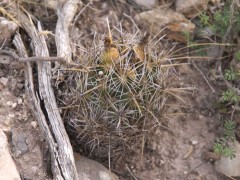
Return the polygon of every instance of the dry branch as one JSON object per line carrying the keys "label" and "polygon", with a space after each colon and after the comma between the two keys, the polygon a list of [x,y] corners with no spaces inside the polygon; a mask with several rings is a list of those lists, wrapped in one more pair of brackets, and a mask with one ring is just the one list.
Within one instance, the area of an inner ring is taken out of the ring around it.
{"label": "dry branch", "polygon": [[60,57],[65,57],[69,63],[70,61],[71,63],[72,54],[71,45],[70,47],[69,28],[71,21],[72,23],[73,18],[76,13],[78,6],[81,2],[82,1],[76,0],[67,0],[63,6],[61,2],[60,4],[59,2],[57,12],[58,17],[57,26],[56,24],[55,40],[57,48],[57,56]]}
{"label": "dry branch", "polygon": [[17,61],[20,62],[35,62],[39,61],[41,62],[45,61],[56,62],[54,61],[62,62],[66,62],[66,60],[62,57],[29,57],[25,58],[17,58]]}
{"label": "dry branch", "polygon": [[[29,79],[27,80],[28,85],[26,86],[30,96],[35,95],[32,97],[30,97],[30,103],[32,103],[35,114],[38,119],[40,125],[45,134],[50,147],[52,157],[52,163],[54,179],[59,179],[74,180],[78,179],[77,173],[74,160],[72,148],[61,117],[57,106],[55,96],[51,84],[51,62],[37,62],[38,70],[38,83],[39,89],[34,89],[33,84],[31,68],[29,62],[27,65],[27,74]],[[33,44],[34,52],[37,57],[49,57],[49,53],[44,36],[39,34],[42,30],[40,23],[38,21],[38,31],[32,21],[29,14],[25,15],[16,5],[14,2],[9,1],[8,6],[13,16],[17,17],[22,28],[27,32],[31,39]],[[15,38],[16,46],[20,43],[19,39]],[[22,51],[22,56],[27,57],[26,51]],[[35,91],[39,93],[39,97],[35,93]],[[66,29],[65,27],[61,27],[62,29]],[[40,107],[40,101],[42,105]],[[50,129],[49,124],[51,127]]]}
{"label": "dry branch", "polygon": [[[53,174],[55,179],[63,179],[58,165],[56,156],[55,152],[57,152],[57,148],[55,144],[56,143],[47,123],[46,117],[45,116],[41,108],[39,96],[35,93],[36,91],[34,85],[32,67],[28,61],[24,69],[25,73],[25,93],[27,94],[28,102],[31,104],[30,107],[35,116],[38,121],[40,127],[46,137],[50,150],[51,155],[52,167]],[[27,52],[25,48],[21,38],[19,34],[16,34],[13,41],[14,44],[17,49],[20,56],[21,57],[27,58],[28,57]]]}

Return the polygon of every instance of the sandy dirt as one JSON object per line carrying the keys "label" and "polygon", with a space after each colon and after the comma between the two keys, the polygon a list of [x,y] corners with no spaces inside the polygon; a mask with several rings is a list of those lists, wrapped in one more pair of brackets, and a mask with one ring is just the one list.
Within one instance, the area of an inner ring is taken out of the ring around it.
{"label": "sandy dirt", "polygon": [[[215,136],[220,124],[220,115],[216,109],[214,102],[218,101],[218,93],[213,93],[200,74],[191,66],[177,67],[177,71],[180,82],[186,86],[195,88],[190,94],[181,95],[185,102],[173,101],[171,106],[175,106],[171,112],[169,112],[169,118],[164,122],[168,130],[160,127],[155,131],[146,143],[142,159],[139,154],[131,155],[125,154],[127,161],[120,166],[113,170],[121,179],[158,180],[222,180],[226,179],[215,171],[212,163],[206,161],[203,156],[203,152],[208,151],[212,148]],[[46,144],[42,136],[36,121],[29,109],[24,92],[24,81],[23,70],[19,69],[8,69],[8,67],[0,64],[0,77],[3,83],[0,83],[0,124],[8,136],[13,156],[22,179],[43,180],[48,179],[48,173],[50,169],[48,165],[49,157]],[[76,24],[79,28],[73,31],[72,37],[77,41],[78,37],[82,39],[82,44],[91,42],[94,32],[101,33],[106,33],[105,15],[108,15],[111,23],[115,25],[123,19],[120,12],[121,8],[112,5],[111,9],[108,13],[103,10],[96,11],[91,9],[82,14]],[[126,30],[131,30],[131,19],[125,17],[122,23]],[[96,8],[105,9],[104,7],[109,5],[105,2],[96,6]],[[49,24],[53,23],[55,19],[51,20]],[[170,113],[176,114],[174,117]],[[48,29],[53,27],[51,24]]]}
{"label": "sandy dirt", "polygon": [[42,137],[35,119],[32,115],[28,107],[28,103],[26,100],[26,94],[24,94],[24,85],[23,70],[9,70],[8,67],[0,65],[1,66],[0,71],[1,76],[0,77],[1,82],[7,83],[5,84],[1,83],[0,96],[1,105],[0,106],[0,125],[6,134],[7,134],[10,147],[13,157],[17,166],[22,179],[48,179],[46,175],[47,166],[44,159],[47,155],[43,150],[48,148],[44,142],[44,138]]}

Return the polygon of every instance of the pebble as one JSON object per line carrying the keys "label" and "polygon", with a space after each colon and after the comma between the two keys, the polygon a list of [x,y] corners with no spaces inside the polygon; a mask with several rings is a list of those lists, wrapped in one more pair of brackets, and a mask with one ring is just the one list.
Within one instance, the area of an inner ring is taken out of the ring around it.
{"label": "pebble", "polygon": [[183,174],[186,175],[189,173],[186,171],[184,171]]}
{"label": "pebble", "polygon": [[7,100],[6,105],[11,106],[12,106],[13,102],[12,101],[8,101]]}
{"label": "pebble", "polygon": [[12,106],[14,109],[17,105],[17,103],[13,103]]}
{"label": "pebble", "polygon": [[24,101],[20,98],[17,100],[17,104],[22,104],[23,102]]}
{"label": "pebble", "polygon": [[22,133],[20,133],[16,131],[17,132],[13,132],[12,138],[12,142],[14,146],[14,151],[17,157],[18,156],[24,154],[28,151],[28,147],[26,143],[26,136]]}
{"label": "pebble", "polygon": [[8,139],[5,133],[0,129],[0,159],[1,157],[0,166],[0,179],[5,179],[3,180],[9,179],[14,180],[19,180],[21,179],[16,167],[16,166],[12,158],[12,152],[11,154],[9,147],[8,149],[9,144],[8,143]]}
{"label": "pebble", "polygon": [[24,84],[20,83],[17,83],[16,87],[18,88],[16,89],[20,89],[20,90],[24,88]]}
{"label": "pebble", "polygon": [[198,141],[196,140],[192,140],[191,143],[193,146],[197,145],[198,143]]}
{"label": "pebble", "polygon": [[74,152],[76,169],[78,173],[78,179],[81,180],[119,180],[119,179],[116,175],[112,173],[106,168],[101,164],[93,160],[87,158],[81,155],[75,153]]}
{"label": "pebble", "polygon": [[11,118],[14,118],[15,116],[15,115],[10,113],[10,114],[7,115]]}
{"label": "pebble", "polygon": [[134,0],[136,4],[137,3],[139,5],[149,7],[156,7],[158,4],[159,3],[155,0]]}
{"label": "pebble", "polygon": [[183,16],[181,13],[176,12],[170,8],[161,6],[163,7],[159,7],[152,9],[154,10],[146,11],[142,12],[134,16],[134,20],[138,23],[140,23],[150,28],[149,31],[150,31],[154,34],[158,34],[160,32],[165,28],[166,34],[169,38],[183,42],[187,42],[188,40],[187,36],[185,35],[187,31],[191,36],[195,28],[195,24],[194,24]]}
{"label": "pebble", "polygon": [[204,116],[203,115],[199,115],[199,120],[203,120],[204,118]]}
{"label": "pebble", "polygon": [[31,124],[33,128],[37,128],[38,125],[36,121],[32,121]]}
{"label": "pebble", "polygon": [[99,176],[101,180],[111,180],[111,178],[108,172],[103,171],[99,171]]}
{"label": "pebble", "polygon": [[5,87],[7,85],[8,81],[8,79],[4,77],[1,77],[0,79],[0,83],[4,85]]}
{"label": "pebble", "polygon": [[202,11],[207,9],[208,1],[210,0],[199,0],[201,1],[197,0],[176,0],[175,4],[176,8],[176,11],[181,13],[185,15],[186,17],[191,18],[195,17],[202,12]]}
{"label": "pebble", "polygon": [[27,111],[24,111],[22,114],[22,119],[25,121],[27,121],[29,116],[28,115]]}

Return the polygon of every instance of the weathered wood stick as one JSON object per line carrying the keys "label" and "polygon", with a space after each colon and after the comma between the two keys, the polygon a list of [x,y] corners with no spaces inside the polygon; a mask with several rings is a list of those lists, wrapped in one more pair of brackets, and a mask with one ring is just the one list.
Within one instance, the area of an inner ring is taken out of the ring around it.
{"label": "weathered wood stick", "polygon": [[[52,74],[51,71],[51,62],[42,61],[44,62],[37,61],[38,85],[38,89],[34,92],[38,92],[38,96],[36,97],[38,101],[37,103],[41,102],[44,105],[40,106],[42,110],[41,114],[45,119],[51,128],[49,128],[52,137],[54,142],[51,142],[47,133],[46,132],[46,137],[49,144],[54,143],[51,154],[52,166],[52,171],[54,179],[61,180],[77,180],[78,178],[77,172],[74,159],[72,147],[64,126],[63,121],[58,110],[56,100],[51,83]],[[49,54],[46,42],[44,36],[39,36],[39,32],[43,31],[39,21],[37,22],[38,26],[38,30],[32,21],[31,17],[23,13],[17,6],[15,2],[11,1],[7,1],[7,4],[13,15],[17,17],[21,26],[27,33],[32,40],[34,53],[39,57],[49,57]],[[77,4],[72,4],[71,0],[67,0],[67,3],[63,6],[68,5],[74,6]],[[39,119],[40,123],[43,119]]]}
{"label": "weathered wood stick", "polygon": [[19,62],[31,62],[44,61],[57,62],[55,61],[60,62],[64,62],[62,63],[66,62],[66,59],[63,57],[29,57],[25,58],[17,58],[16,60]]}

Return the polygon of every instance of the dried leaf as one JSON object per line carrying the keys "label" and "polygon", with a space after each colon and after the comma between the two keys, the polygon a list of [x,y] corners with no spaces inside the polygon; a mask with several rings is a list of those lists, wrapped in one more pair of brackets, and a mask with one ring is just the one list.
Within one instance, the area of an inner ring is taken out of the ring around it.
{"label": "dried leaf", "polygon": [[133,52],[134,50],[135,57],[137,60],[144,61],[145,57],[145,47],[147,46],[149,34],[148,32],[140,41],[138,45],[137,43],[137,45],[133,47]]}

